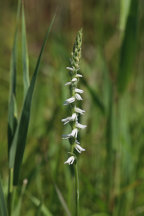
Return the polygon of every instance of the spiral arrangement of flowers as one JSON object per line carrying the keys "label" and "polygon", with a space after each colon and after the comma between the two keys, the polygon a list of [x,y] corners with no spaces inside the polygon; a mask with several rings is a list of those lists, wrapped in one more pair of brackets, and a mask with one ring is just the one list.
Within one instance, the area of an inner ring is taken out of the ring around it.
{"label": "spiral arrangement of flowers", "polygon": [[65,161],[65,164],[73,164],[76,159],[75,149],[78,153],[80,153],[86,150],[85,149],[81,147],[81,146],[77,138],[78,136],[79,129],[83,129],[86,128],[86,125],[83,125],[78,122],[78,115],[82,115],[86,112],[78,107],[77,106],[78,101],[79,101],[83,100],[81,96],[82,93],[85,92],[77,87],[78,86],[79,78],[83,77],[82,76],[79,72],[80,68],[79,64],[80,64],[81,55],[82,37],[82,30],[79,31],[78,31],[75,42],[73,47],[73,51],[71,55],[71,59],[70,60],[71,66],[66,68],[69,72],[71,79],[70,81],[65,84],[65,86],[69,86],[70,90],[70,98],[66,99],[65,103],[63,104],[69,106],[69,111],[70,109],[71,116],[68,117],[64,119],[62,119],[62,121],[64,124],[65,126],[68,122],[70,125],[72,130],[71,133],[62,135],[63,139],[68,139],[70,143],[71,147],[70,157]]}

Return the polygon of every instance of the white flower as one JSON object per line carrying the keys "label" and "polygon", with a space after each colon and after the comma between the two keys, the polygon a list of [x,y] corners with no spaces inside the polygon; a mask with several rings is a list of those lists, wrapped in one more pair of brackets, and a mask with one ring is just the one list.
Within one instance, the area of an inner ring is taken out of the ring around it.
{"label": "white flower", "polygon": [[77,138],[78,130],[77,128],[76,128],[72,130],[71,135],[73,137]]}
{"label": "white flower", "polygon": [[80,142],[78,140],[74,141],[77,142],[75,143],[80,145]]}
{"label": "white flower", "polygon": [[75,113],[73,113],[71,118],[72,120],[76,120],[77,118],[77,114]]}
{"label": "white flower", "polygon": [[72,156],[68,158],[67,161],[64,162],[64,164],[69,164],[69,165],[73,164],[73,163],[75,159],[75,158],[76,157]]}
{"label": "white flower", "polygon": [[83,148],[78,144],[76,144],[75,147],[76,150],[80,153],[86,150]]}
{"label": "white flower", "polygon": [[81,96],[77,93],[76,92],[75,97],[77,100],[83,100]]}
{"label": "white flower", "polygon": [[77,79],[78,78],[83,76],[80,74],[76,74]]}
{"label": "white flower", "polygon": [[64,84],[66,85],[64,86],[71,85],[71,82],[68,82]]}
{"label": "white flower", "polygon": [[74,68],[70,67],[66,67],[67,70],[74,71]]}
{"label": "white flower", "polygon": [[71,134],[63,134],[62,137],[62,139],[69,139]]}
{"label": "white flower", "polygon": [[70,122],[71,121],[71,117],[67,117],[67,118],[61,120],[64,124],[64,125]]}
{"label": "white flower", "polygon": [[77,78],[74,78],[70,81],[74,82],[77,82]]}
{"label": "white flower", "polygon": [[66,67],[66,69],[72,71],[76,71],[76,72],[80,70],[80,68],[77,68],[77,69],[74,67]]}
{"label": "white flower", "polygon": [[78,93],[83,93],[84,91],[80,89],[76,88],[75,87],[75,92]]}
{"label": "white flower", "polygon": [[83,115],[85,112],[85,111],[77,107],[75,107],[75,112],[76,112]]}
{"label": "white flower", "polygon": [[66,118],[61,120],[64,124],[64,125],[71,121],[77,120],[77,114],[75,113],[73,113],[72,116]]}
{"label": "white flower", "polygon": [[72,103],[76,100],[74,99],[76,98],[72,97],[68,99],[64,102],[64,105],[67,105]]}
{"label": "white flower", "polygon": [[83,125],[77,122],[76,124],[76,128],[77,127],[81,129],[83,129],[87,127],[87,125]]}
{"label": "white flower", "polygon": [[65,83],[65,86],[71,85],[73,83],[77,82],[77,78],[74,78],[70,81],[72,82],[69,82]]}
{"label": "white flower", "polygon": [[64,139],[68,139],[72,137],[73,137],[77,138],[78,130],[76,127],[75,129],[73,129],[71,133],[62,135],[63,140]]}

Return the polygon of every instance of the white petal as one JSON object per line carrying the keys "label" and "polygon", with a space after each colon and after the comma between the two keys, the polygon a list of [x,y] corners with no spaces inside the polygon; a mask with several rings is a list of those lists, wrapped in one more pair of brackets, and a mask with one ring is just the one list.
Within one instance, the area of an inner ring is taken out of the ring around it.
{"label": "white petal", "polygon": [[78,100],[84,100],[82,98],[79,94],[75,94],[75,98]]}
{"label": "white petal", "polygon": [[64,125],[71,121],[77,120],[77,114],[75,113],[73,113],[72,116],[66,118],[61,120],[64,124]]}
{"label": "white petal", "polygon": [[74,71],[74,68],[70,67],[66,67],[67,70]]}
{"label": "white petal", "polygon": [[75,113],[73,113],[71,117],[71,118],[73,121],[77,119],[77,114]]}
{"label": "white petal", "polygon": [[70,139],[68,138],[73,137],[77,138],[78,130],[76,127],[75,129],[73,129],[71,133],[62,135],[62,138],[65,139]]}
{"label": "white petal", "polygon": [[76,74],[76,76],[77,78],[82,77],[84,77],[80,74]]}
{"label": "white petal", "polygon": [[76,149],[78,153],[82,153],[81,152],[75,145],[75,149]]}
{"label": "white petal", "polygon": [[77,78],[74,78],[70,81],[74,82],[77,82]]}
{"label": "white petal", "polygon": [[68,158],[67,161],[64,162],[64,164],[70,164],[68,165],[72,164],[73,164],[73,163],[75,159],[75,158],[76,157],[72,156]]}
{"label": "white petal", "polygon": [[71,137],[73,137],[77,138],[78,130],[76,127],[75,129],[73,129],[71,133]]}
{"label": "white petal", "polygon": [[84,91],[80,89],[76,88],[75,87],[75,92],[78,93],[83,93]]}
{"label": "white petal", "polygon": [[69,139],[71,134],[64,134],[63,136],[62,134],[62,139]]}
{"label": "white petal", "polygon": [[75,143],[80,145],[80,142],[78,140],[74,141],[77,142]]}
{"label": "white petal", "polygon": [[83,148],[78,144],[76,144],[75,149],[80,153],[86,150]]}
{"label": "white petal", "polygon": [[64,125],[71,121],[71,117],[67,117],[67,118],[61,120],[64,124]]}
{"label": "white petal", "polygon": [[76,98],[72,97],[68,99],[64,102],[64,105],[67,105],[72,103],[76,100],[74,99]]}
{"label": "white petal", "polygon": [[64,84],[66,85],[64,86],[71,85],[71,82],[68,82]]}
{"label": "white petal", "polygon": [[83,125],[77,122],[76,124],[76,128],[77,127],[81,129],[83,129],[87,127],[87,125]]}
{"label": "white petal", "polygon": [[85,112],[85,111],[77,107],[75,107],[75,112],[76,112],[80,114],[84,114]]}

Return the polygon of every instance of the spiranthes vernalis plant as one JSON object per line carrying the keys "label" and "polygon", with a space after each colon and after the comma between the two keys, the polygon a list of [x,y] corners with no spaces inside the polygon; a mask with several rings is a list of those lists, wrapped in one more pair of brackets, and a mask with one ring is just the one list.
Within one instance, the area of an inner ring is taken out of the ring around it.
{"label": "spiranthes vernalis plant", "polygon": [[79,115],[83,115],[85,111],[81,109],[78,107],[78,103],[82,100],[81,94],[83,93],[83,90],[79,89],[78,86],[79,78],[83,77],[82,76],[79,72],[80,68],[81,50],[82,42],[82,30],[78,31],[71,56],[70,63],[71,63],[70,67],[65,68],[69,71],[69,73],[71,80],[65,84],[65,86],[69,86],[70,92],[70,98],[66,99],[66,100],[63,105],[67,105],[69,108],[70,116],[64,119],[61,119],[65,126],[68,122],[70,124],[72,131],[68,134],[66,134],[62,135],[63,139],[68,139],[71,147],[70,156],[65,162],[65,164],[70,164],[68,165],[74,164],[75,173],[75,177],[76,199],[76,215],[78,216],[79,214],[79,181],[78,177],[77,160],[76,152],[80,153],[84,151],[85,151],[85,149],[81,147],[81,146],[78,140],[78,135],[79,129],[83,129],[86,128],[86,125],[80,124],[78,120]]}

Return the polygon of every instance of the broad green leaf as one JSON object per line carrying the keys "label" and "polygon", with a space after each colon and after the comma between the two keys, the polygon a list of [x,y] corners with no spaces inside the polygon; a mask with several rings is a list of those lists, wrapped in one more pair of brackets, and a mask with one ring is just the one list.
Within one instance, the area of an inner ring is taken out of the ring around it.
{"label": "broad green leaf", "polygon": [[92,98],[94,103],[101,111],[103,114],[105,112],[105,108],[103,103],[102,102],[99,97],[93,89],[92,89],[84,78],[82,78],[82,82],[85,87],[86,87]]}
{"label": "broad green leaf", "polygon": [[10,154],[9,167],[12,168],[14,167],[14,185],[16,185],[18,184],[18,180],[20,169],[22,162],[25,149],[27,135],[30,117],[31,106],[33,93],[37,76],[39,69],[40,63],[44,49],[46,45],[47,40],[54,21],[55,15],[54,18],[52,20],[47,32],[41,49],[37,62],[36,67],[31,80],[30,85],[27,91],[24,101],[23,107],[21,113],[20,119],[16,129],[16,131],[12,144],[10,151]]}
{"label": "broad green leaf", "polygon": [[132,0],[131,2],[129,14],[127,20],[127,22],[124,35],[120,53],[120,61],[118,75],[118,81],[117,79],[118,85],[118,89],[120,93],[123,93],[125,90],[129,82],[131,74],[133,70],[133,67],[136,55],[137,41],[138,23],[138,15],[139,15],[138,11],[138,7],[139,1],[135,0]]}
{"label": "broad green leaf", "polygon": [[24,7],[24,6],[22,2],[22,60],[23,72],[23,76],[24,92],[24,97],[26,94],[27,90],[29,86],[29,61],[27,47],[26,32],[25,20]]}
{"label": "broad green leaf", "polygon": [[17,15],[16,26],[14,38],[12,52],[11,58],[10,73],[10,94],[8,110],[8,151],[9,153],[10,149],[15,132],[17,124],[17,120],[16,97],[16,82],[17,64],[17,57],[18,51],[17,46],[18,28],[18,27],[20,16],[21,1],[19,0],[18,3]]}
{"label": "broad green leaf", "polygon": [[0,179],[0,215],[3,216],[8,216],[7,211],[5,200],[2,188],[1,181]]}

